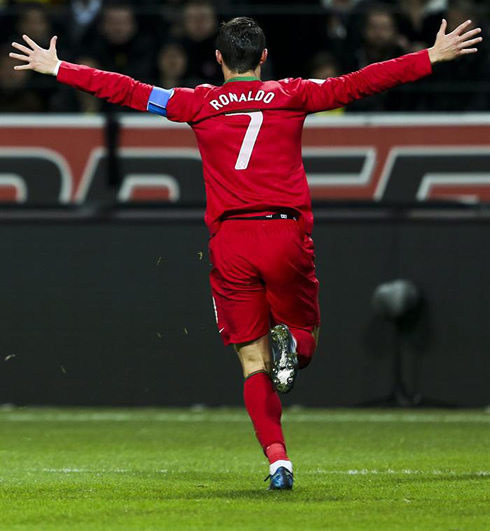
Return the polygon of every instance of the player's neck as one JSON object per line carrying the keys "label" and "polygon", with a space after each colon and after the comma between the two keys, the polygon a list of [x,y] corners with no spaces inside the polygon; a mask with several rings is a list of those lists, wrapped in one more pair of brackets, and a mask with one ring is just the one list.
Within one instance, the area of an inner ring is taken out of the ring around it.
{"label": "player's neck", "polygon": [[244,81],[254,79],[260,80],[261,69],[259,65],[255,70],[250,70],[246,72],[240,73],[234,72],[225,67],[223,69],[224,83],[229,81],[244,80]]}

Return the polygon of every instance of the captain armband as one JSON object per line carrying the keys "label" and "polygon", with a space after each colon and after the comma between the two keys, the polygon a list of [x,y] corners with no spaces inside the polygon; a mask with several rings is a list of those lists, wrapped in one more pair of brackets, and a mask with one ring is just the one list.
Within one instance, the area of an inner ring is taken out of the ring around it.
{"label": "captain armband", "polygon": [[166,108],[169,100],[172,96],[174,92],[173,89],[165,89],[158,87],[154,87],[151,91],[147,106],[147,111],[152,113],[161,115],[166,117],[167,113]]}

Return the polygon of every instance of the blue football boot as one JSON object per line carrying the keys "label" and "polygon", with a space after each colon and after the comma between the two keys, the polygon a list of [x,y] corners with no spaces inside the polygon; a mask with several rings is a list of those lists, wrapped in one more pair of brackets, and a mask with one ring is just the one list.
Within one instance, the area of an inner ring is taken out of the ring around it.
{"label": "blue football boot", "polygon": [[271,374],[274,388],[280,393],[288,393],[293,387],[298,371],[298,363],[294,338],[286,325],[282,324],[278,324],[272,328],[270,332],[271,336],[271,340],[272,360],[273,364]]}
{"label": "blue football boot", "polygon": [[284,467],[279,467],[273,475],[267,477],[266,480],[270,478],[270,484],[268,490],[291,490],[293,487],[293,473]]}

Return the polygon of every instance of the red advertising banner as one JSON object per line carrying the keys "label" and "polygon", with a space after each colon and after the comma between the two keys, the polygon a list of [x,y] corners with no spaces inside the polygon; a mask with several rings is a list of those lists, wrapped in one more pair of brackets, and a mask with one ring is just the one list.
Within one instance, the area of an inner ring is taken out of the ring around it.
{"label": "red advertising banner", "polygon": [[[117,164],[118,184],[108,182],[108,162],[104,118],[74,115],[58,116],[5,116],[0,117],[0,201],[39,204],[97,201],[125,202],[162,201],[189,203],[203,203],[204,197],[199,153],[191,128],[184,124],[173,124],[159,117],[120,115],[121,127]],[[490,114],[464,115],[377,115],[326,117],[313,116],[307,120],[303,137],[303,157],[313,200],[365,200],[399,202],[423,201],[437,199],[467,201],[490,201]]]}

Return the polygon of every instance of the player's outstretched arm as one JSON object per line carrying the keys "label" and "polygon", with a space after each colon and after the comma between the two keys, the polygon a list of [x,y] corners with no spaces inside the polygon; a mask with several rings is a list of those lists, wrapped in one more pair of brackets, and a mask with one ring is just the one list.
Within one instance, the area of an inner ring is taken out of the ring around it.
{"label": "player's outstretched arm", "polygon": [[[140,111],[152,111],[149,107],[151,95],[154,87],[120,74],[96,69],[81,65],[72,64],[58,59],[56,47],[57,37],[52,38],[48,49],[43,49],[26,35],[22,35],[26,45],[13,42],[12,46],[21,53],[10,52],[9,57],[25,62],[24,64],[13,66],[17,70],[31,70],[43,74],[56,75],[59,82],[84,91],[115,104],[124,105]],[[161,102],[162,98],[156,90],[157,103]]]}
{"label": "player's outstretched arm", "polygon": [[466,31],[472,22],[467,20],[452,32],[446,35],[447,22],[443,20],[433,47],[386,61],[369,65],[356,72],[319,82],[305,81],[305,108],[307,112],[315,112],[342,107],[353,101],[374,95],[404,83],[412,82],[431,74],[433,63],[453,60],[459,57],[477,52],[476,45],[482,41],[479,28]]}
{"label": "player's outstretched arm", "polygon": [[483,40],[479,35],[481,32],[481,28],[477,28],[472,30],[465,31],[471,24],[471,20],[467,20],[456,28],[453,32],[446,34],[447,26],[447,21],[443,19],[434,44],[428,51],[430,60],[432,64],[439,62],[451,61],[459,57],[470,54],[476,53],[478,50],[475,46]]}

